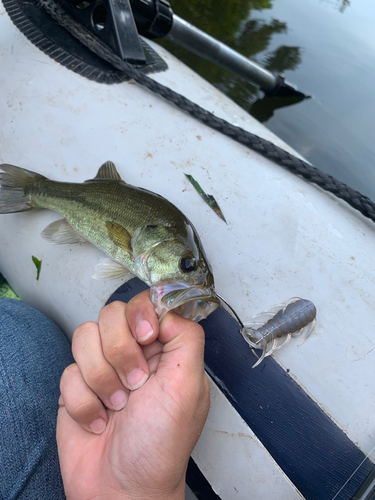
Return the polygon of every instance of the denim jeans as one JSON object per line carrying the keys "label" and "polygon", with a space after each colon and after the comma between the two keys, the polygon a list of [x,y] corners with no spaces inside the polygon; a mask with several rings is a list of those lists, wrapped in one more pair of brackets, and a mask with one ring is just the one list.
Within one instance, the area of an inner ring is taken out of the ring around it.
{"label": "denim jeans", "polygon": [[42,313],[22,302],[11,299],[0,298],[0,500],[56,500],[65,499],[58,458],[56,440],[56,420],[58,405],[60,377],[66,366],[74,362],[69,341],[58,327]]}

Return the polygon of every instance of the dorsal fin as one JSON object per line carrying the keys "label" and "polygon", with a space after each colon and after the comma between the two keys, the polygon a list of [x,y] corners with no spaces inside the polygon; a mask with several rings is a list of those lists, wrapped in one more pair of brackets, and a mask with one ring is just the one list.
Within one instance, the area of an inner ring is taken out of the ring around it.
{"label": "dorsal fin", "polygon": [[122,180],[113,162],[111,161],[106,161],[99,169],[95,179],[110,179],[120,181]]}

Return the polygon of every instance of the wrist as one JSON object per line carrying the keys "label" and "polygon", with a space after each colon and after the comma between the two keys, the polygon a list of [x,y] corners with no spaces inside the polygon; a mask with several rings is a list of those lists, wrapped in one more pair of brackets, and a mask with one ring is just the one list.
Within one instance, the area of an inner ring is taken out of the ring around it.
{"label": "wrist", "polygon": [[71,496],[65,489],[66,499],[69,500],[91,500],[95,498],[95,500],[185,500],[185,480],[172,491],[166,489],[162,491],[160,490],[156,491],[150,487],[147,492],[143,491],[135,491],[130,494],[128,493],[122,492],[112,488],[108,492],[108,488],[105,492],[102,488],[102,491],[91,496],[93,494],[93,490],[89,496],[83,495],[81,491],[77,496],[77,492]]}
{"label": "wrist", "polygon": [[181,492],[173,494],[161,494],[157,494],[151,493],[145,496],[144,495],[128,497],[129,496],[123,497],[117,497],[110,500],[185,500],[185,485],[183,489]]}
{"label": "wrist", "polygon": [[103,497],[99,496],[100,497],[95,497],[95,500],[185,500],[185,483],[182,488],[175,492],[171,493],[154,492],[150,492],[146,494],[139,493],[139,494],[129,496],[129,495],[120,494],[104,495]]}
{"label": "wrist", "polygon": [[[130,494],[125,492],[115,491],[108,492],[95,496],[95,500],[185,500],[185,490],[186,488],[185,477],[184,480],[172,491],[167,488],[160,490],[155,490],[149,487],[148,491],[135,491]],[[86,500],[86,498],[84,499],[74,497],[74,499],[67,496],[67,500]]]}
{"label": "wrist", "polygon": [[[146,493],[144,492],[142,493],[140,492],[133,495],[126,495],[123,497],[121,497],[121,500],[185,500],[185,480],[181,484],[172,491],[157,491],[150,489],[150,491]],[[115,498],[112,500],[120,500],[120,498]]]}

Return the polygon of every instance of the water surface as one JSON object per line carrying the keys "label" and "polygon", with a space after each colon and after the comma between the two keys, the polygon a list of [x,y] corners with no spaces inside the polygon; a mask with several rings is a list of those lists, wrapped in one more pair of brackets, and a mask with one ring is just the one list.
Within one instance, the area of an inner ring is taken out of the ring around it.
{"label": "water surface", "polygon": [[375,149],[374,126],[375,100],[373,92],[375,77],[375,2],[370,0],[233,0],[172,0],[171,5],[175,13],[268,69],[280,72],[301,90],[313,98],[289,106],[279,98],[264,98],[262,92],[246,81],[168,42],[162,42],[167,48],[235,101],[298,151],[317,167],[336,177],[375,201]]}

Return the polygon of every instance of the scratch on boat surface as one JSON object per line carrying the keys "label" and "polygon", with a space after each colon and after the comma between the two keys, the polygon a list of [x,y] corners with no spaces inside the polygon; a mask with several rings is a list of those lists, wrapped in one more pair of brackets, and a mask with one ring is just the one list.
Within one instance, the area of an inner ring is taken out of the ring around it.
{"label": "scratch on boat surface", "polygon": [[[353,345],[349,347],[346,348],[345,355],[346,359],[347,359],[352,362],[356,362],[361,360],[365,361],[366,356],[371,353],[374,349],[374,346],[372,342],[368,336],[363,334],[363,335],[368,341],[371,346],[362,344],[357,345]],[[366,352],[365,351],[364,353],[365,349],[369,349]]]}
{"label": "scratch on boat surface", "polygon": [[230,433],[226,431],[218,429],[214,429],[216,433],[224,434],[232,437],[236,437],[253,439],[253,436],[247,433],[240,432],[234,433]]}
{"label": "scratch on boat surface", "polygon": [[221,379],[216,376],[209,367],[205,364],[205,369],[206,371],[225,395],[230,397],[234,402],[238,404],[238,402],[235,398],[230,392],[229,390]]}

